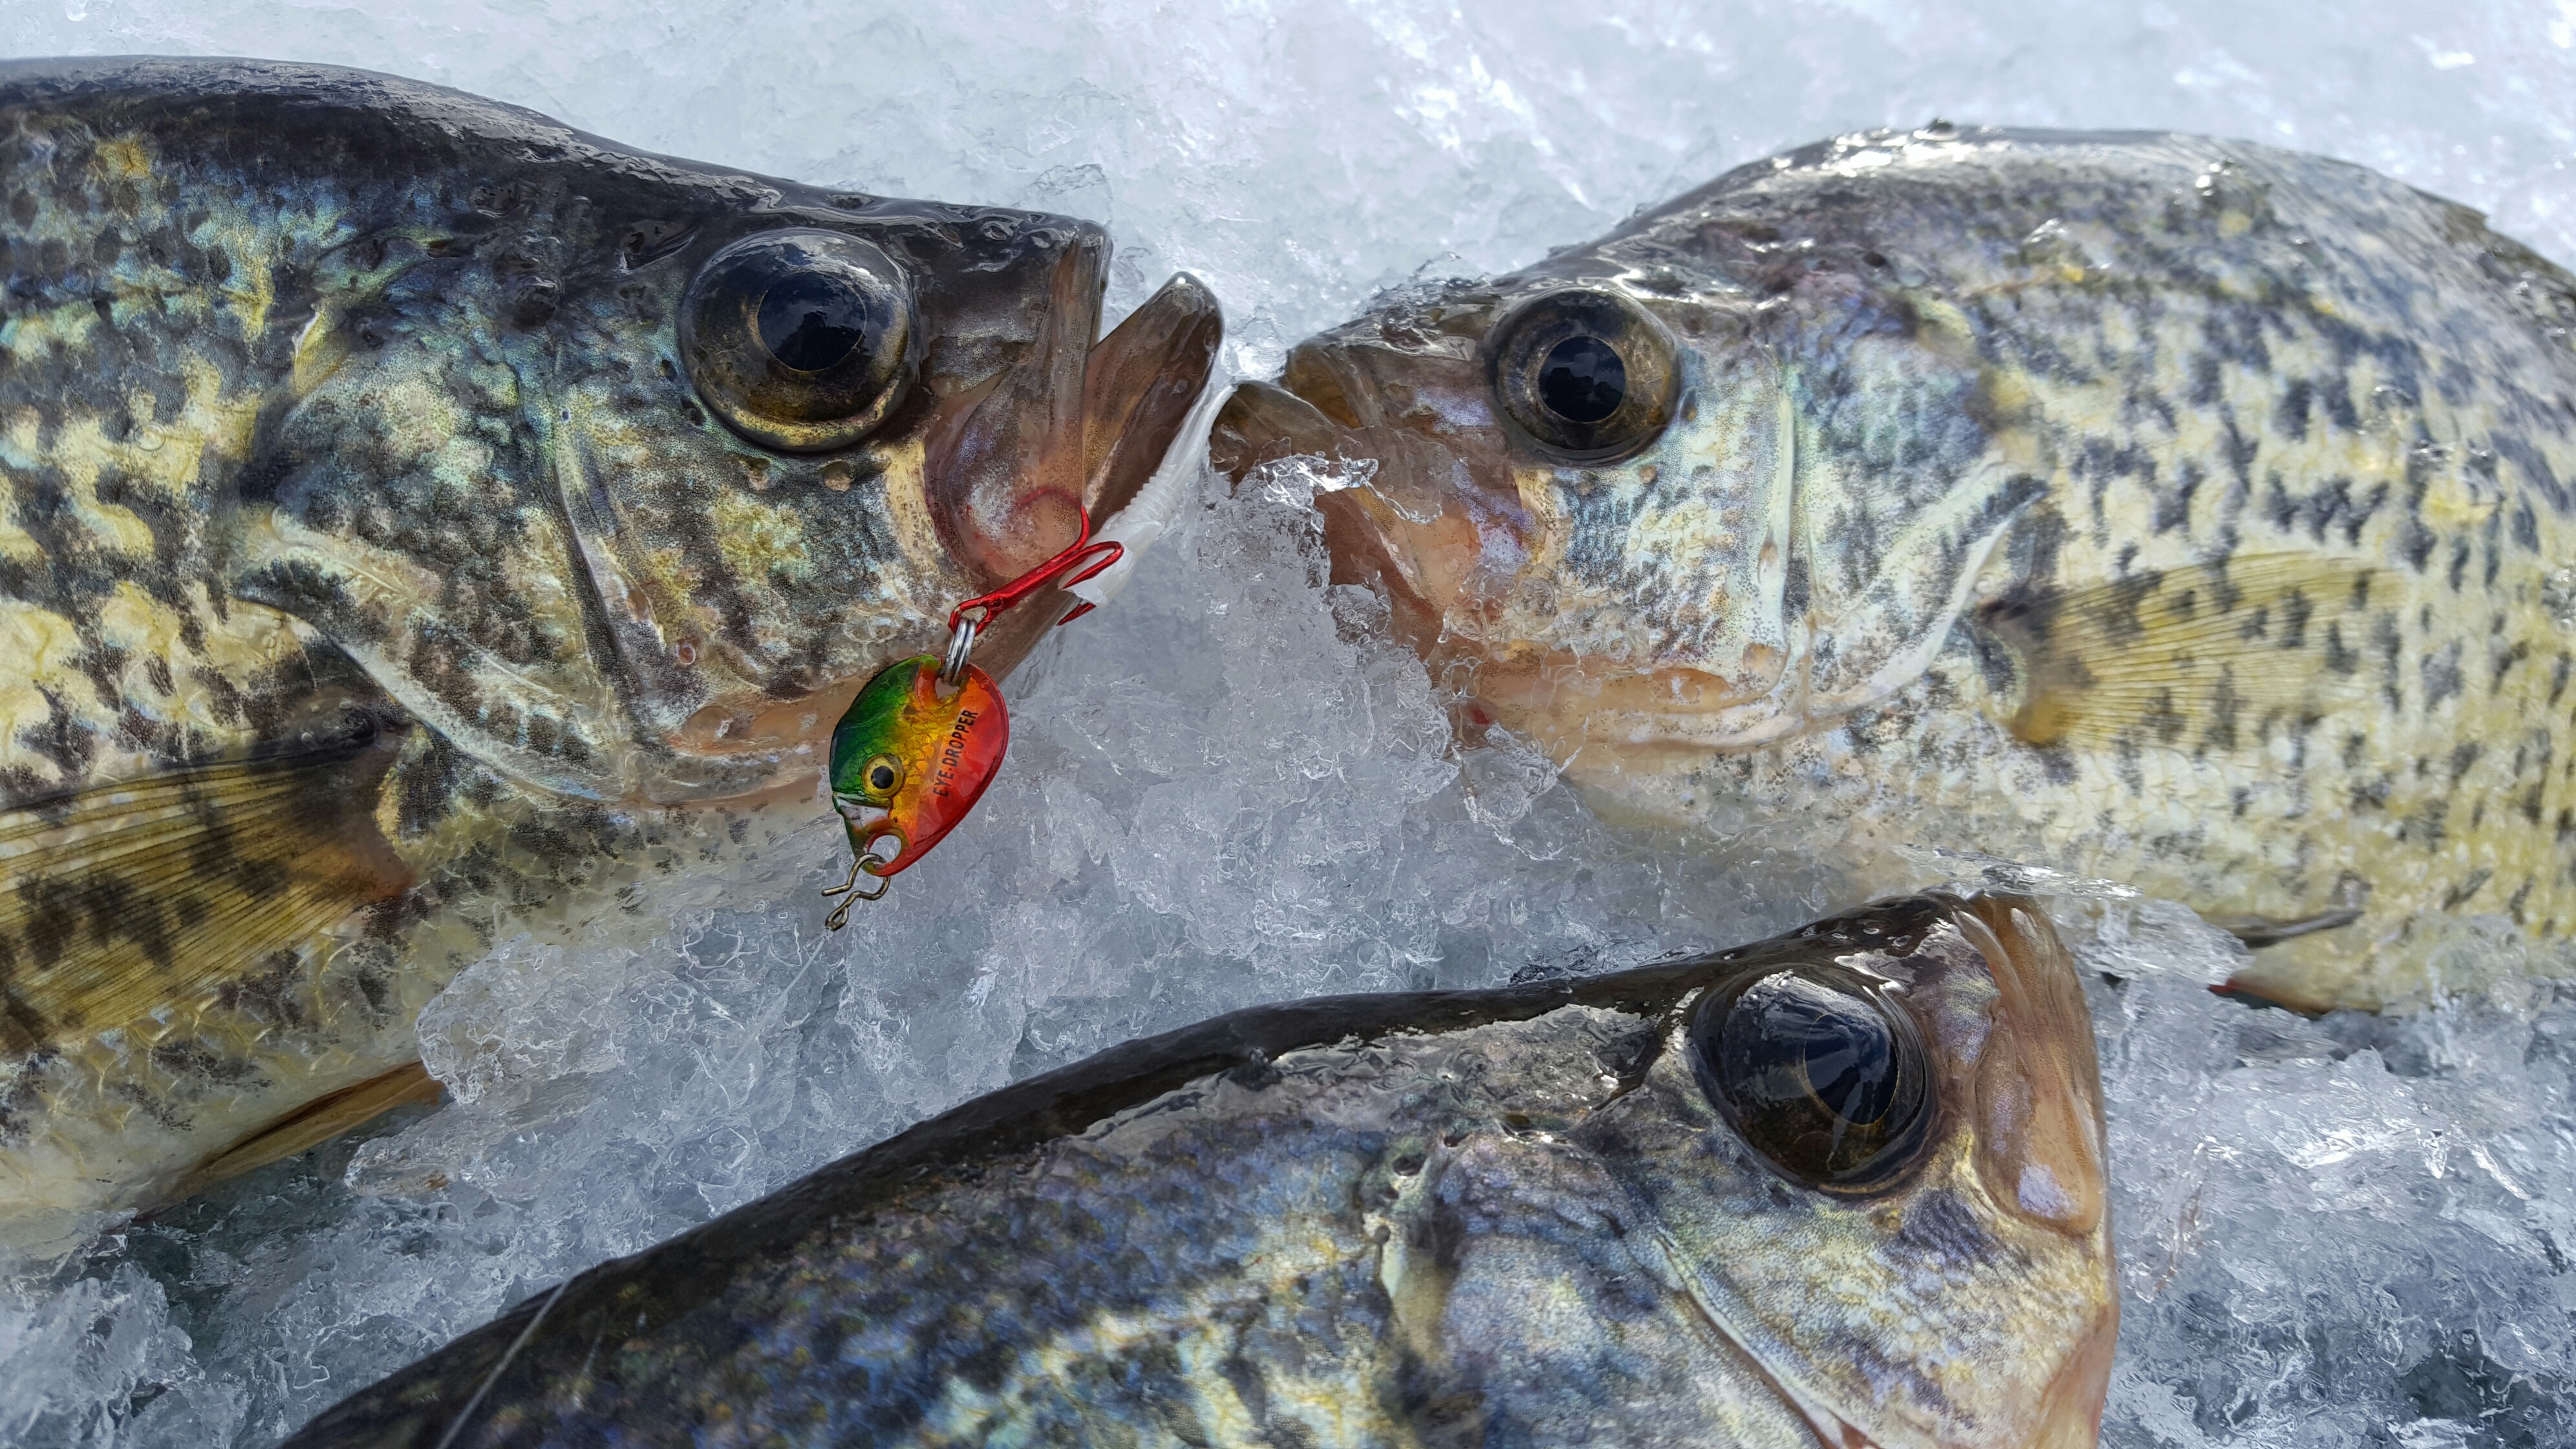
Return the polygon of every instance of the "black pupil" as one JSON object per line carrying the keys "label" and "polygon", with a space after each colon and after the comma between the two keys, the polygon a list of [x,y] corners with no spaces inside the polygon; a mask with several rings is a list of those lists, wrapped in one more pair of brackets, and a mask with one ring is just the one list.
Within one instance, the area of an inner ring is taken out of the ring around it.
{"label": "black pupil", "polygon": [[1548,353],[1539,370],[1538,392],[1541,403],[1551,411],[1573,423],[1598,423],[1615,412],[1626,395],[1626,368],[1620,355],[1604,341],[1591,336],[1577,336],[1559,343]]}
{"label": "black pupil", "polygon": [[778,361],[798,371],[819,372],[840,362],[863,343],[867,299],[852,281],[835,273],[809,270],[794,273],[773,284],[761,300],[757,321],[762,343]]}
{"label": "black pupil", "polygon": [[889,790],[895,782],[895,774],[891,766],[879,765],[870,772],[870,782],[877,791]]}
{"label": "black pupil", "polygon": [[1723,1047],[1733,1090],[1753,1103],[1785,1105],[1810,1096],[1844,1124],[1877,1124],[1892,1109],[1898,1087],[1890,1027],[1872,1006],[1840,991],[1792,976],[1777,976],[1746,991],[1725,1026]]}

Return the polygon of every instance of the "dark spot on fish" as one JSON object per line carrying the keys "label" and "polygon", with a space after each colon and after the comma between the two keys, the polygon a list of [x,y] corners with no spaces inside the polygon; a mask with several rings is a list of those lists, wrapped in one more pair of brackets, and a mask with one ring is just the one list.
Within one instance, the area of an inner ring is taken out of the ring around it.
{"label": "dark spot on fish", "polygon": [[[2193,499],[2205,475],[2196,463],[2187,460],[2182,466],[2174,486],[2158,496],[2151,522],[2151,531],[2159,535],[2188,528]],[[2147,480],[2152,484],[2152,463],[2147,472]]]}
{"label": "dark spot on fish", "polygon": [[2505,677],[2515,665],[2525,660],[2530,654],[2529,642],[2518,640],[2508,648],[2498,652],[2492,657],[2490,687],[2490,694],[2501,694]]}
{"label": "dark spot on fish", "polygon": [[2439,851],[2447,835],[2448,800],[2429,800],[2400,820],[2394,832],[2398,841],[2419,843],[2429,852]]}
{"label": "dark spot on fish", "polygon": [[2478,892],[2494,874],[2492,868],[2480,868],[2448,890],[2443,897],[2442,910],[2456,910]]}
{"label": "dark spot on fish", "polygon": [[2313,390],[2313,384],[2306,378],[2293,379],[2284,391],[2275,409],[2274,427],[2294,440],[2304,440],[2307,435]]}
{"label": "dark spot on fish", "polygon": [[2444,649],[2424,656],[2422,672],[2425,695],[2425,708],[2428,713],[2443,702],[2458,695],[2462,686],[2460,660],[2463,643],[2455,640]]}
{"label": "dark spot on fish", "polygon": [[2467,741],[2454,746],[2448,761],[2449,784],[2456,790],[2468,771],[2483,754],[2483,745],[2475,741]]}
{"label": "dark spot on fish", "polygon": [[1906,1209],[1891,1243],[1895,1249],[1956,1272],[1995,1267],[1996,1257],[2006,1249],[1954,1193],[1942,1187],[1923,1191]]}

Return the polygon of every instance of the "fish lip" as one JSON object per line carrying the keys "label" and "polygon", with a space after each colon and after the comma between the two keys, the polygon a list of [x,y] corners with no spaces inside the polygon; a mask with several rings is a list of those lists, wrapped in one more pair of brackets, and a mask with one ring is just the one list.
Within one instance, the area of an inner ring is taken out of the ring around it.
{"label": "fish lip", "polygon": [[1237,485],[1256,467],[1292,456],[1335,456],[1346,451],[1347,430],[1297,393],[1275,382],[1255,379],[1242,382],[1230,390],[1210,429],[1209,448],[1211,465]]}
{"label": "fish lip", "polygon": [[1359,430],[1383,421],[1375,404],[1377,395],[1348,349],[1322,338],[1312,338],[1291,347],[1284,361],[1278,385],[1344,429]]}

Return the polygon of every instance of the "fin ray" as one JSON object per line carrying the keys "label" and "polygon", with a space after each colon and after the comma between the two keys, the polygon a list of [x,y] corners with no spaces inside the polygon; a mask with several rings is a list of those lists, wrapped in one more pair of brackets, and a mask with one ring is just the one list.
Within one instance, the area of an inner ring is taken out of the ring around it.
{"label": "fin ray", "polygon": [[2299,554],[2241,556],[2221,563],[2150,572],[2044,598],[1999,601],[1980,610],[1976,626],[2011,656],[2017,680],[2006,725],[2018,739],[2033,745],[2156,746],[2193,750],[2248,748],[2279,726],[2305,724],[2367,697],[2370,682],[2360,671],[2358,644],[2375,566],[2360,561]]}
{"label": "fin ray", "polygon": [[192,1000],[280,959],[364,904],[392,896],[408,885],[409,873],[375,830],[375,794],[400,737],[365,714],[332,735],[258,757],[177,769],[151,779],[105,785],[0,811],[0,1048],[16,1051],[137,1021],[166,1006]]}

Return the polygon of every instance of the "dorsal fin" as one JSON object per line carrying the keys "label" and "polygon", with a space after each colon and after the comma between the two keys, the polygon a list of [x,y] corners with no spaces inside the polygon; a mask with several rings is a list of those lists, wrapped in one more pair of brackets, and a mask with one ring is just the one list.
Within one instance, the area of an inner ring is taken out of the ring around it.
{"label": "dorsal fin", "polygon": [[2018,681],[2006,727],[2027,744],[2148,745],[2195,751],[2249,747],[2273,727],[2310,721],[2367,696],[2368,682],[2361,672],[2362,633],[2375,567],[2359,560],[2279,553],[2137,574],[2082,590],[1991,603],[1977,615],[1977,626],[2012,656]]}
{"label": "dorsal fin", "polygon": [[137,1021],[162,1008],[196,999],[306,946],[316,935],[369,902],[390,898],[409,884],[409,872],[375,828],[377,789],[402,737],[372,712],[353,707],[331,727],[250,757],[177,769],[0,810],[0,1049],[18,1052]]}

